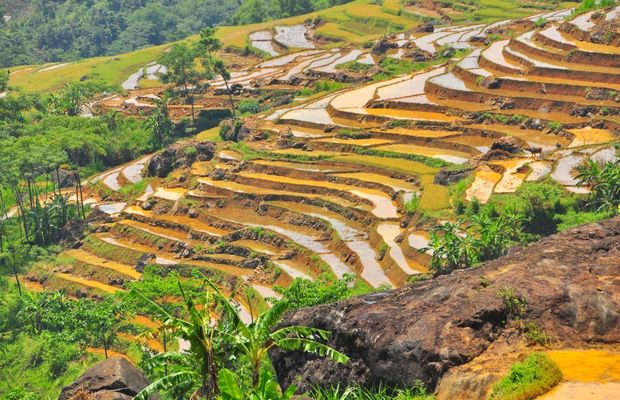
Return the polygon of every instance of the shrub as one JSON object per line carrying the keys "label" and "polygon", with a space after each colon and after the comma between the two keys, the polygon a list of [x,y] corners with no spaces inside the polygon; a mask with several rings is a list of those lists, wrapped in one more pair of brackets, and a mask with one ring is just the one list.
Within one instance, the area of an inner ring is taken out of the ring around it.
{"label": "shrub", "polygon": [[419,209],[420,203],[420,196],[416,193],[412,193],[411,198],[406,201],[404,207],[405,205],[405,212],[410,215],[415,214],[415,212]]}
{"label": "shrub", "polygon": [[515,363],[511,368],[508,374],[493,386],[493,390],[490,398],[493,400],[527,400],[532,399],[548,391],[562,380],[562,373],[558,367],[549,357],[542,353],[533,353],[525,359],[524,363]]}
{"label": "shrub", "polygon": [[507,309],[509,319],[521,319],[525,314],[527,310],[527,301],[525,297],[518,294],[517,293],[514,288],[506,286],[498,291],[498,295],[503,301]]}
{"label": "shrub", "polygon": [[524,335],[528,342],[531,344],[548,345],[550,338],[535,322],[531,321],[525,324],[523,328]]}
{"label": "shrub", "polygon": [[239,113],[244,114],[258,114],[260,111],[260,105],[258,101],[254,100],[244,100],[240,101],[237,108]]}

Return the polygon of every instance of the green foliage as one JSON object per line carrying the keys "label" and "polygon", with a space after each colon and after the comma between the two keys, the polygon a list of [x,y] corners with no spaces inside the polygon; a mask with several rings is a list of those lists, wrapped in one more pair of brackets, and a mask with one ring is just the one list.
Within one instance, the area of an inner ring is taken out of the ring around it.
{"label": "green foliage", "polygon": [[346,274],[342,279],[336,280],[326,275],[321,275],[318,279],[313,281],[299,278],[295,279],[292,284],[285,288],[281,287],[275,287],[274,290],[282,295],[283,299],[288,303],[291,309],[296,309],[331,303],[351,297],[352,293],[352,286],[355,279],[354,275]]}
{"label": "green foliage", "polygon": [[114,299],[108,298],[98,302],[86,299],[74,300],[68,298],[61,293],[20,293],[0,275],[0,387],[0,398],[35,399],[57,398],[61,388],[70,383],[97,360],[93,357],[88,355],[83,351],[88,347],[101,347],[109,350],[116,341],[117,332],[123,327],[128,316],[129,309]]}
{"label": "green foliage", "polygon": [[527,400],[532,399],[547,392],[562,380],[562,373],[558,367],[549,357],[542,353],[534,353],[529,356],[521,363],[515,363],[511,368],[508,374],[493,386],[493,390],[490,398],[493,400]]}
{"label": "green foliage", "polygon": [[311,394],[311,398],[315,400],[407,400],[432,400],[436,398],[428,393],[422,382],[418,381],[411,388],[403,389],[390,389],[383,386],[375,389],[367,389],[360,386],[354,385],[343,388],[338,387],[324,388],[316,388]]}
{"label": "green foliage", "polygon": [[345,63],[336,65],[336,68],[342,70],[350,72],[363,73],[364,73],[370,70],[373,66],[372,64],[362,63],[361,63],[357,61],[352,61]]}
{"label": "green foliage", "polygon": [[8,71],[0,71],[0,92],[2,92],[6,90],[8,86],[9,79],[9,75]]}
{"label": "green foliage", "polygon": [[419,209],[420,205],[420,196],[416,193],[412,193],[410,198],[406,201],[404,205],[405,207],[405,212],[410,215],[412,215],[416,213]]}
{"label": "green foliage", "polygon": [[254,100],[243,100],[241,101],[240,101],[237,107],[238,107],[238,112],[241,114],[246,114],[253,115],[257,114],[261,111],[260,104],[258,101]]}
{"label": "green foliage", "polygon": [[602,164],[592,160],[588,160],[585,166],[579,169],[579,174],[577,177],[579,186],[584,186],[589,188],[591,192],[588,205],[598,212],[604,211],[615,213],[620,205],[620,161],[610,162],[609,161]]}
{"label": "green foliage", "polygon": [[521,241],[521,230],[524,220],[523,215],[507,207],[501,214],[496,212],[492,205],[482,208],[478,202],[471,202],[465,216],[454,223],[448,222],[431,230],[429,245],[419,251],[432,251],[431,268],[436,274],[443,274],[451,272],[456,269],[471,267],[480,262],[494,259],[503,255],[510,246]]}
{"label": "green foliage", "polygon": [[527,301],[525,297],[518,294],[514,288],[506,286],[500,289],[497,294],[502,300],[507,310],[509,319],[515,319],[519,320],[523,318],[527,310]]}
{"label": "green foliage", "polygon": [[152,149],[159,149],[165,145],[173,135],[173,124],[168,113],[168,98],[162,98],[164,99],[158,100],[155,108],[147,120],[147,125],[150,129],[152,133]]}
{"label": "green foliage", "polygon": [[327,8],[335,5],[347,3],[352,0],[244,0],[240,7],[237,9],[230,19],[231,24],[236,25],[242,25],[261,22],[269,20],[289,17],[309,13],[313,11]]}
{"label": "green foliage", "polygon": [[23,6],[20,12],[13,14],[13,18],[4,25],[0,24],[0,67],[76,60],[81,58],[116,54],[179,40],[197,32],[205,26],[218,24],[226,20],[238,6],[238,2],[234,0],[217,1],[213,0],[179,1],[154,0],[142,1],[120,1],[94,0],[87,3],[79,0],[60,0],[51,2],[31,2]]}
{"label": "green foliage", "polygon": [[525,323],[523,327],[524,336],[530,344],[547,345],[550,340],[549,336],[533,321],[528,321],[530,322]]}
{"label": "green foliage", "polygon": [[591,10],[598,8],[604,8],[612,6],[616,4],[616,0],[582,0],[581,4],[576,7],[572,12],[571,17],[573,17]]}
{"label": "green foliage", "polygon": [[[237,307],[234,302],[235,292],[229,297],[222,294],[215,284],[205,278],[205,291],[197,295],[187,293],[179,281],[179,287],[185,307],[182,317],[173,315],[141,293],[136,292],[156,310],[163,327],[191,344],[190,349],[182,353],[161,353],[147,362],[153,373],[159,371],[157,379],[136,397],[137,400],[146,399],[151,394],[158,391],[174,394],[178,398],[201,396],[207,399],[215,399],[220,391],[220,381],[232,397],[240,391],[247,393],[251,391],[264,395],[256,399],[267,399],[270,394],[280,393],[274,380],[262,378],[263,364],[267,359],[268,351],[273,348],[310,352],[345,364],[349,358],[322,343],[329,338],[329,332],[313,328],[297,326],[290,326],[274,329],[284,312],[291,308],[286,300],[275,302],[270,309],[252,318],[252,322],[247,325],[242,321]],[[236,390],[234,376],[226,372],[219,373],[235,362],[243,362],[236,370],[243,373],[242,365],[249,366],[250,389]]]}

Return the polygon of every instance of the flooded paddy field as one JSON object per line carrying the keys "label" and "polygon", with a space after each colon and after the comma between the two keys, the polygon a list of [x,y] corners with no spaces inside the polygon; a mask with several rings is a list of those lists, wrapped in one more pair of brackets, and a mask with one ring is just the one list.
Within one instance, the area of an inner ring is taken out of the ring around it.
{"label": "flooded paddy field", "polygon": [[[93,176],[88,200],[105,216],[105,223],[88,236],[94,243],[62,252],[60,265],[49,265],[30,284],[47,290],[62,289],[93,296],[125,290],[128,281],[141,278],[143,257],[160,268],[189,267],[221,274],[219,284],[224,290],[237,283],[253,289],[260,304],[268,297],[277,297],[272,287],[289,285],[296,278],[313,279],[354,274],[364,286],[373,289],[401,286],[429,271],[429,229],[445,221],[457,221],[456,204],[488,203],[496,194],[513,195],[526,182],[554,181],[573,192],[578,192],[576,175],[585,161],[615,160],[620,124],[616,89],[620,87],[620,69],[608,56],[618,54],[617,47],[596,43],[565,28],[569,23],[588,33],[597,23],[584,16],[570,21],[550,17],[544,28],[524,23],[514,37],[490,34],[491,25],[438,26],[433,33],[407,32],[385,37],[391,51],[380,53],[359,45],[317,41],[306,25],[276,26],[251,32],[248,43],[271,55],[249,67],[233,71],[229,84],[235,85],[234,101],[256,101],[261,111],[240,118],[244,131],[239,144],[219,139],[217,126],[208,133],[219,140],[209,143],[209,151],[190,161],[184,158],[166,177],[148,176],[152,155]],[[615,379],[573,377],[569,371],[576,367],[571,355],[555,354],[566,380],[544,399],[572,398],[567,393],[600,392],[601,399],[619,388]],[[198,109],[227,109],[228,94],[223,80],[214,79],[204,98],[197,99]],[[106,101],[142,112],[153,106],[157,93],[132,92]],[[415,66],[401,73],[384,74],[381,65],[394,56]],[[124,193],[134,184],[143,192],[134,198]],[[414,50],[426,58],[422,66],[411,60]],[[190,115],[188,105],[178,105],[179,117]],[[352,65],[367,72],[351,73],[342,64]],[[148,71],[155,77],[161,70],[153,66]],[[588,52],[590,59],[574,56]],[[451,56],[440,56],[449,47]]]}

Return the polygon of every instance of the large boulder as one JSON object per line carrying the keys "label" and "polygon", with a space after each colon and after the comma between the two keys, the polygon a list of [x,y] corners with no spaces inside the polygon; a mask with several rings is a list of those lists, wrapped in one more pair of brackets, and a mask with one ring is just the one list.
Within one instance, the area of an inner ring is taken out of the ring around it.
{"label": "large boulder", "polygon": [[101,362],[88,370],[74,382],[62,390],[58,400],[73,400],[88,395],[89,400],[130,400],[150,384],[142,373],[128,361],[123,358],[114,357]]}
{"label": "large boulder", "polygon": [[[587,345],[620,343],[620,297],[618,293],[618,278],[620,274],[620,217],[574,229],[544,239],[526,248],[512,249],[508,255],[475,268],[464,270],[389,292],[372,294],[332,304],[297,310],[285,316],[282,326],[299,325],[319,328],[332,332],[328,344],[348,355],[351,361],[344,365],[305,353],[276,350],[270,353],[279,380],[286,387],[300,377],[299,387],[304,390],[316,385],[343,385],[355,383],[370,387],[382,384],[393,386],[409,386],[419,379],[433,390],[445,373],[471,361],[478,356],[515,351],[512,346],[499,346],[508,337],[522,337],[510,322],[515,298],[527,302],[527,308],[521,318],[536,325],[552,336],[555,345],[566,347],[583,347]],[[476,394],[464,393],[460,398],[479,398]],[[476,393],[484,392],[485,388],[477,388]],[[478,384],[491,384],[489,380]]]}
{"label": "large boulder", "polygon": [[209,142],[190,141],[177,143],[171,145],[151,158],[147,167],[148,176],[164,178],[168,176],[174,169],[188,167],[196,161],[208,161],[212,159],[214,154],[214,145]]}

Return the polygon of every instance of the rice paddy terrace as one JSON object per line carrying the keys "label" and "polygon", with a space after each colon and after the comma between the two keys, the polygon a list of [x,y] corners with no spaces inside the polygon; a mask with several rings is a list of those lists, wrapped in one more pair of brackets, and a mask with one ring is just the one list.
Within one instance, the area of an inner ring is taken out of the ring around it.
{"label": "rice paddy terrace", "polygon": [[[251,98],[259,91],[296,91],[316,80],[346,81],[344,88],[325,94],[298,95],[289,104],[246,119],[242,132],[245,142],[180,143],[171,151],[180,159],[171,175],[159,177],[153,168],[162,155],[149,156],[91,179],[94,186],[106,188],[106,197],[94,189],[89,199],[105,217],[78,248],[64,252],[54,264],[38,266],[28,278],[47,289],[66,289],[78,296],[93,296],[123,290],[126,282],[140,278],[145,263],[186,272],[194,268],[203,270],[227,291],[245,285],[252,295],[238,300],[248,321],[254,309],[267,306],[264,298],[277,297],[273,285],[287,286],[296,277],[315,279],[324,273],[336,277],[355,273],[362,285],[372,287],[401,286],[413,275],[427,272],[430,256],[421,250],[428,244],[427,228],[451,217],[451,192],[443,177],[471,174],[464,198],[486,203],[494,193],[514,193],[523,182],[553,179],[572,192],[583,192],[575,180],[576,170],[586,159],[613,160],[620,127],[620,6],[567,19],[572,10],[555,11],[522,19],[485,24],[416,29],[384,38],[371,49],[350,45],[326,49],[319,46],[306,25],[252,32],[253,45],[274,54],[274,58],[234,72],[231,82],[238,100]],[[150,108],[160,92],[150,89],[102,100],[95,108],[106,109]],[[381,80],[370,79],[385,58],[408,59],[418,57],[426,61],[422,70]],[[197,109],[227,108],[224,82],[215,79],[205,97],[197,100]],[[140,198],[122,200],[122,187],[142,181],[149,171],[151,175]],[[422,223],[406,210],[412,198],[419,198],[419,208],[432,218]],[[340,65],[353,62],[369,66],[365,73],[346,77]],[[187,147],[198,148],[198,154],[189,161]],[[178,105],[178,116],[187,115],[188,106]],[[281,54],[283,48],[304,49]]]}

